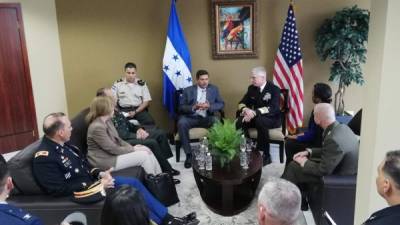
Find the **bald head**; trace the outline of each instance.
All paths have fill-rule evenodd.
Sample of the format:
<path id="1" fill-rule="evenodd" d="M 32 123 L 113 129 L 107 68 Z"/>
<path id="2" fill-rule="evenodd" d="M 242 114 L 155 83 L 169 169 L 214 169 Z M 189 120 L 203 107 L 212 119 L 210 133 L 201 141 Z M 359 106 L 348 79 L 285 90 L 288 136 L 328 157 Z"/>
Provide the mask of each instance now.
<path id="1" fill-rule="evenodd" d="M 320 104 L 316 104 L 314 108 L 314 117 L 315 123 L 325 129 L 327 127 L 331 124 L 336 121 L 335 113 L 333 108 L 330 104 L 326 103 L 318 103 Z"/>
<path id="2" fill-rule="evenodd" d="M 43 132 L 49 137 L 54 137 L 57 131 L 64 128 L 65 125 L 63 120 L 62 120 L 65 116 L 65 114 L 61 112 L 56 112 L 58 113 L 52 113 L 48 115 L 44 118 L 43 125 Z"/>

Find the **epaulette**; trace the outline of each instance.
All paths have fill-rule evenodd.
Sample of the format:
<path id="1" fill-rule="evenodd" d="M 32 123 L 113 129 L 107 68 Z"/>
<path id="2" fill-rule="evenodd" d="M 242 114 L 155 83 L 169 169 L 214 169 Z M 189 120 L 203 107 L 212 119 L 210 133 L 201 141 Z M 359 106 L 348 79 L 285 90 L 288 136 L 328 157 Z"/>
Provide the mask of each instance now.
<path id="1" fill-rule="evenodd" d="M 144 86 L 146 83 L 146 82 L 140 79 L 140 80 L 137 81 L 137 82 L 140 86 Z"/>
<path id="2" fill-rule="evenodd" d="M 48 151 L 42 150 L 44 151 L 40 151 L 36 152 L 34 158 L 40 157 L 41 156 L 48 157 L 49 153 L 49 151 Z"/>
<path id="3" fill-rule="evenodd" d="M 114 82 L 114 84 L 119 83 L 123 81 L 123 78 L 121 78 L 117 80 Z"/>

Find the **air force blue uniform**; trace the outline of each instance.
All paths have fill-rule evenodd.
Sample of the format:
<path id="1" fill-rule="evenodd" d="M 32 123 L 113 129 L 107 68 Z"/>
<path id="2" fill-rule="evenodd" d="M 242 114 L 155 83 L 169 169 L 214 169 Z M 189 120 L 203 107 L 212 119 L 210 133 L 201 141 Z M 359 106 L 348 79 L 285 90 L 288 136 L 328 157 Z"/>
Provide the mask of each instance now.
<path id="1" fill-rule="evenodd" d="M 3 225 L 43 225 L 43 223 L 36 217 L 35 217 L 21 209 L 11 205 L 7 204 L 0 204 L 0 224 Z"/>

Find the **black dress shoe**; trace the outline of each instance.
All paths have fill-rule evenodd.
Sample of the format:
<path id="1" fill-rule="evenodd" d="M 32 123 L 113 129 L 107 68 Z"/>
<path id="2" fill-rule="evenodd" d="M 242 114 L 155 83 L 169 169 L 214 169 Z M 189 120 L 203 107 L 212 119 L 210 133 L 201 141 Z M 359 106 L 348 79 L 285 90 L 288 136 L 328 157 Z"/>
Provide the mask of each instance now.
<path id="1" fill-rule="evenodd" d="M 173 178 L 173 181 L 175 185 L 178 184 L 180 184 L 182 182 L 178 179 Z"/>
<path id="2" fill-rule="evenodd" d="M 194 220 L 195 220 L 197 216 L 196 213 L 197 212 L 192 212 L 188 214 L 185 216 L 181 218 L 185 220 L 187 221 Z"/>
<path id="3" fill-rule="evenodd" d="M 192 164 L 191 166 L 191 156 L 189 153 L 186 157 L 186 159 L 184 163 L 184 167 L 187 168 L 191 168 Z"/>
<path id="4" fill-rule="evenodd" d="M 263 166 L 265 166 L 271 163 L 272 162 L 270 156 L 263 156 Z"/>
<path id="5" fill-rule="evenodd" d="M 308 211 L 309 208 L 307 200 L 303 197 L 302 196 L 301 209 L 303 211 Z"/>
<path id="6" fill-rule="evenodd" d="M 172 176 L 176 176 L 180 175 L 180 171 L 174 169 L 170 169 L 172 170 L 168 173 Z"/>
<path id="7" fill-rule="evenodd" d="M 199 224 L 199 220 L 197 219 L 196 218 L 196 213 L 194 212 L 191 213 L 183 217 L 173 217 L 172 220 L 167 223 L 169 225 L 195 225 Z"/>

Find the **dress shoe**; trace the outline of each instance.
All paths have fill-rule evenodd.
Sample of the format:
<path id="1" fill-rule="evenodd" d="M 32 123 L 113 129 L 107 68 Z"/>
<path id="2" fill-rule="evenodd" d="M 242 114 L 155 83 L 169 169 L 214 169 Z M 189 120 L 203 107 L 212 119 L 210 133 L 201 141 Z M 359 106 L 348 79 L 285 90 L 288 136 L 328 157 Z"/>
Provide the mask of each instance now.
<path id="1" fill-rule="evenodd" d="M 171 176 L 176 176 L 180 175 L 180 171 L 173 169 L 171 169 L 169 173 Z"/>
<path id="2" fill-rule="evenodd" d="M 184 163 L 184 167 L 187 168 L 191 168 L 192 164 L 191 166 L 191 156 L 189 153 L 186 157 L 186 159 Z"/>
<path id="3" fill-rule="evenodd" d="M 194 212 L 191 213 L 183 217 L 173 217 L 172 220 L 168 221 L 167 224 L 170 225 L 195 225 L 199 224 L 199 220 L 197 219 L 196 218 L 196 213 Z"/>
<path id="4" fill-rule="evenodd" d="M 180 184 L 182 182 L 178 179 L 173 178 L 173 181 L 175 185 L 178 184 Z"/>
<path id="5" fill-rule="evenodd" d="M 271 162 L 271 158 L 268 154 L 268 156 L 263 155 L 263 166 L 265 166 L 271 163 L 272 161 Z"/>
<path id="6" fill-rule="evenodd" d="M 307 200 L 303 197 L 302 196 L 301 209 L 303 211 L 308 211 L 309 208 Z"/>

